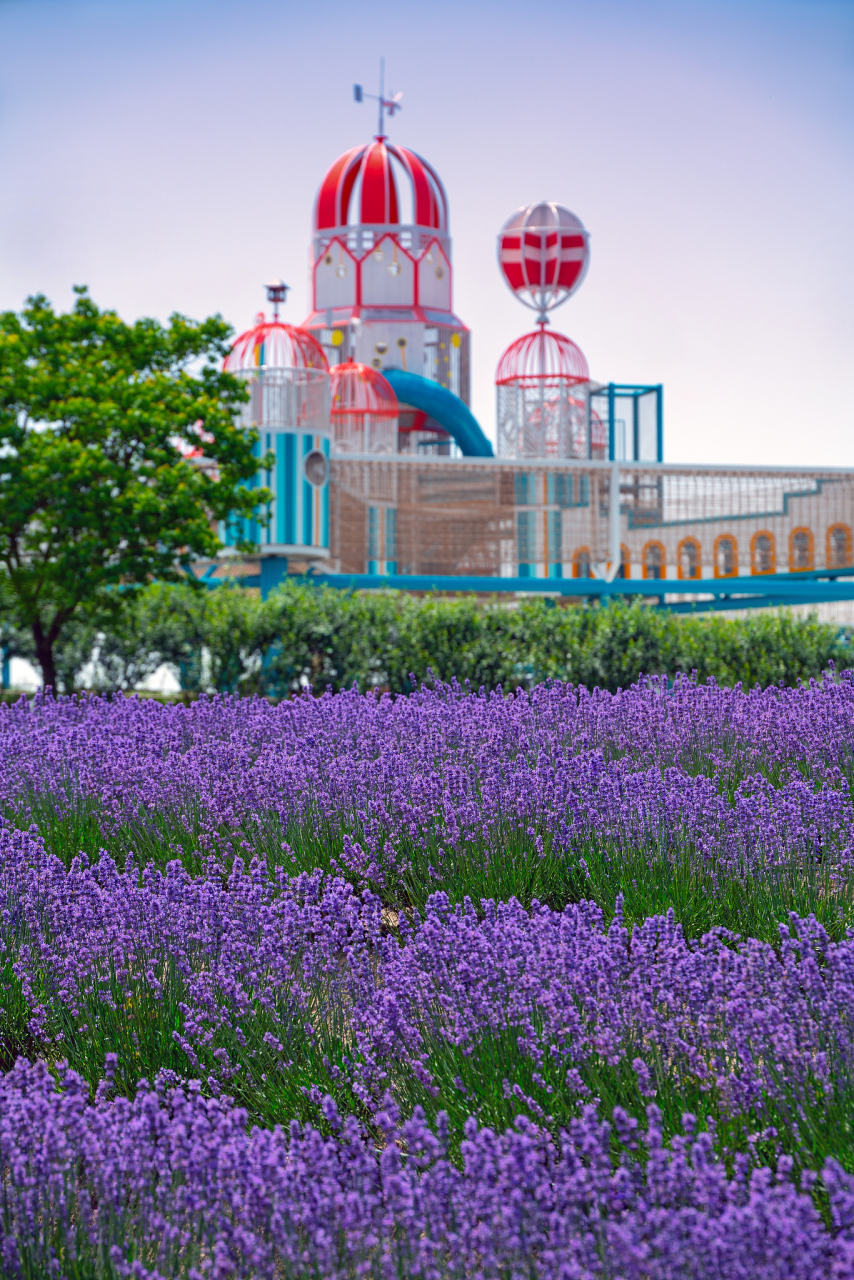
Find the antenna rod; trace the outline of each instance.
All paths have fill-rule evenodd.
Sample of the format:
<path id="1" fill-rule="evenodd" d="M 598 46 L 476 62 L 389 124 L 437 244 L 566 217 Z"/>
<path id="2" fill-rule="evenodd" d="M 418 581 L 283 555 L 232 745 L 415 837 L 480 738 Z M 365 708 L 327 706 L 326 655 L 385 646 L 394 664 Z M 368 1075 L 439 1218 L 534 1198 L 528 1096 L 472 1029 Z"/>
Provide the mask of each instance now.
<path id="1" fill-rule="evenodd" d="M 384 102 L 384 57 L 380 58 L 380 83 L 379 106 L 379 121 L 378 136 L 384 137 L 383 116 L 385 103 Z"/>
<path id="2" fill-rule="evenodd" d="M 400 108 L 400 101 L 403 92 L 398 92 L 392 100 L 385 100 L 384 75 L 384 57 L 380 58 L 380 77 L 379 82 L 380 92 L 378 96 L 364 91 L 363 86 L 359 84 L 354 84 L 353 89 L 354 100 L 359 104 L 367 98 L 375 99 L 378 103 L 378 130 L 377 137 L 380 141 L 385 139 L 384 122 L 385 113 L 392 117 L 395 111 Z"/>

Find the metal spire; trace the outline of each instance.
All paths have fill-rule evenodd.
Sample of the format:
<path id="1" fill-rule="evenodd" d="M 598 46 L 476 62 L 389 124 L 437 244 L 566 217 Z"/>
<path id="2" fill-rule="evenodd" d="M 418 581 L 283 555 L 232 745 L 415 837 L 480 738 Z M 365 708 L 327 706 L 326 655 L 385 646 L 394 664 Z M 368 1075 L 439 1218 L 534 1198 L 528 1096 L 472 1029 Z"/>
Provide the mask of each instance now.
<path id="1" fill-rule="evenodd" d="M 401 109 L 402 91 L 399 91 L 387 100 L 384 95 L 384 57 L 380 58 L 380 68 L 379 95 L 375 95 L 365 92 L 362 85 L 358 84 L 353 85 L 354 100 L 359 103 L 363 102 L 366 97 L 378 102 L 378 129 L 377 140 L 384 140 L 385 136 L 384 127 L 384 115 L 393 116 L 396 110 Z"/>

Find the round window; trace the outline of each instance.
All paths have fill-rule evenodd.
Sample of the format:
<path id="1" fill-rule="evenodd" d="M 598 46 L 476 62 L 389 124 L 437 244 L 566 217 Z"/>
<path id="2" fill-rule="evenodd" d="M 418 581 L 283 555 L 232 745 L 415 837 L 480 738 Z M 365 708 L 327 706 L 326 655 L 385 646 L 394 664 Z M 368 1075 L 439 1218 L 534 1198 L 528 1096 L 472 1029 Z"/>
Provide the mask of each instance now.
<path id="1" fill-rule="evenodd" d="M 320 450 L 314 450 L 305 457 L 304 468 L 306 477 L 311 484 L 316 487 L 321 487 L 326 483 L 328 475 L 328 464 L 325 456 Z"/>

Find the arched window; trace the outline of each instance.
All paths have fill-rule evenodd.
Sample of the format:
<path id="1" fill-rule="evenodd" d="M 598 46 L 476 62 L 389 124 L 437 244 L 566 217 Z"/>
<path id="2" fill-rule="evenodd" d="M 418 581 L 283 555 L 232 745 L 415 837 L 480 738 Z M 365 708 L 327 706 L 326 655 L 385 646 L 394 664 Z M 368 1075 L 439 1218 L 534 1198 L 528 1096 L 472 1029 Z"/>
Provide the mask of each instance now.
<path id="1" fill-rule="evenodd" d="M 776 569 L 776 553 L 774 536 L 771 532 L 763 530 L 754 534 L 751 540 L 751 570 L 754 575 L 761 575 L 774 573 Z"/>
<path id="2" fill-rule="evenodd" d="M 679 579 L 697 579 L 701 577 L 701 546 L 697 539 L 688 536 L 680 542 L 677 551 L 677 571 Z"/>
<path id="3" fill-rule="evenodd" d="M 792 530 L 789 540 L 789 566 L 790 572 L 808 571 L 814 569 L 814 541 L 812 531 L 805 527 L 800 527 Z"/>
<path id="4" fill-rule="evenodd" d="M 719 578 L 733 577 L 738 575 L 738 557 L 736 540 L 732 535 L 724 534 L 716 538 L 714 546 L 714 577 Z"/>
<path id="5" fill-rule="evenodd" d="M 665 559 L 665 549 L 662 543 L 654 541 L 646 544 L 643 549 L 642 556 L 642 573 L 644 579 L 663 579 L 665 575 L 666 564 Z"/>
<path id="6" fill-rule="evenodd" d="M 828 568 L 841 568 L 850 567 L 854 561 L 852 554 L 852 534 L 850 526 L 843 524 L 834 524 L 828 528 L 827 535 L 826 564 Z"/>
<path id="7" fill-rule="evenodd" d="M 625 579 L 630 578 L 631 574 L 630 565 L 630 553 L 629 549 L 625 544 L 621 544 L 621 561 L 619 569 L 616 575 L 618 579 Z"/>
<path id="8" fill-rule="evenodd" d="M 592 566 L 590 549 L 587 547 L 580 547 L 574 553 L 572 559 L 572 574 L 573 578 L 592 578 Z"/>

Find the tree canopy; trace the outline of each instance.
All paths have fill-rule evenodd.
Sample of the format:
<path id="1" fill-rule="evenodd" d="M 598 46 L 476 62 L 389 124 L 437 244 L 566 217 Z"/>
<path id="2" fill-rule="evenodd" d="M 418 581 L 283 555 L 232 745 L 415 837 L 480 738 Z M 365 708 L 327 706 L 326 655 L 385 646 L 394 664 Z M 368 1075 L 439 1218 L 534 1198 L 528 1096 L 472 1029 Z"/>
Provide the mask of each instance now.
<path id="1" fill-rule="evenodd" d="M 220 546 L 214 525 L 231 514 L 249 514 L 271 495 L 245 485 L 259 470 L 258 435 L 236 425 L 236 415 L 246 395 L 242 382 L 221 369 L 231 330 L 219 315 L 197 323 L 175 313 L 165 326 L 150 318 L 127 324 L 113 311 L 101 311 L 81 286 L 71 312 L 58 314 L 41 294 L 28 299 L 22 313 L 0 313 L 0 581 L 0 599 L 11 622 L 30 632 L 46 686 L 55 684 L 54 645 L 70 618 L 81 613 L 106 619 L 118 613 L 127 594 L 153 580 L 177 580 L 187 556 L 213 556 Z"/>

